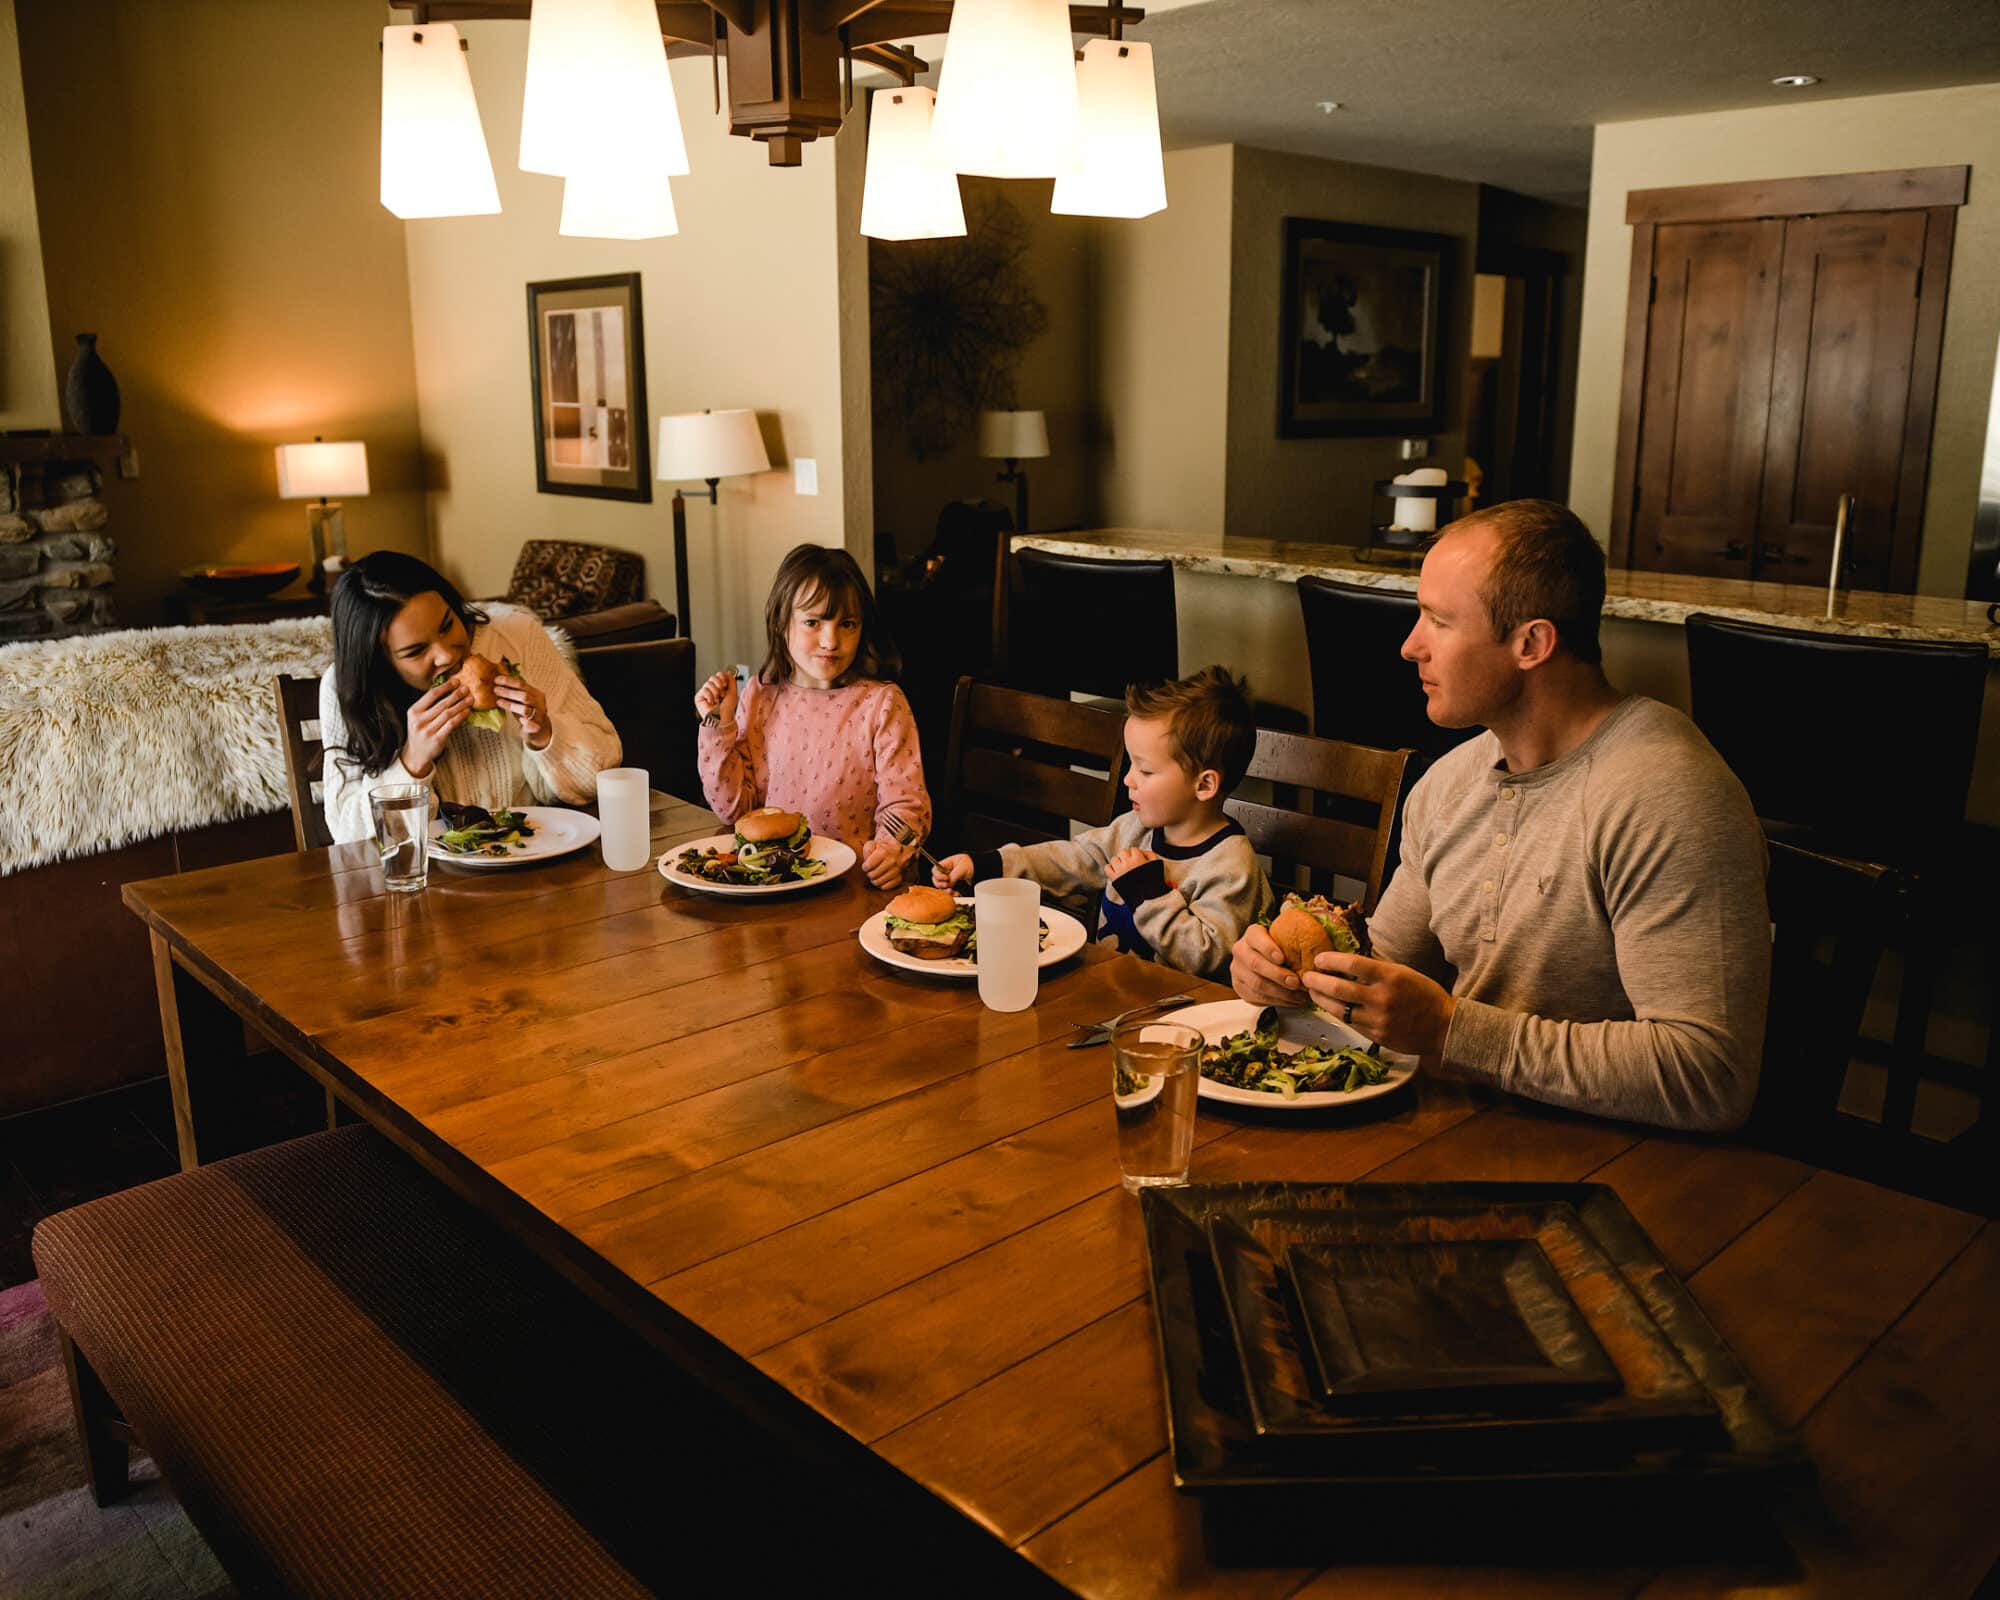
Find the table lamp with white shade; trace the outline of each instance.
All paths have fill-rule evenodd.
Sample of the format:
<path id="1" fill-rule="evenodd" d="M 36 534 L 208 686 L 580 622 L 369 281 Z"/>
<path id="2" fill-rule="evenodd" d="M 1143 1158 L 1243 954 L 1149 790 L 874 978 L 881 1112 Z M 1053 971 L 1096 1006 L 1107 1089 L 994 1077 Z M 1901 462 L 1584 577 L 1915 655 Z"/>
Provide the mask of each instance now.
<path id="1" fill-rule="evenodd" d="M 1015 532 L 1024 534 L 1027 530 L 1028 491 L 1026 474 L 1017 467 L 1021 460 L 1046 458 L 1050 453 L 1044 412 L 1037 410 L 1015 411 L 986 410 L 979 413 L 979 454 L 987 458 L 1004 460 L 1005 470 L 996 475 L 996 481 L 1015 485 Z"/>
<path id="2" fill-rule="evenodd" d="M 347 562 L 344 524 L 339 496 L 365 496 L 370 492 L 365 443 L 358 441 L 325 441 L 317 436 L 313 442 L 276 446 L 280 498 L 316 500 L 306 509 L 312 561 L 307 583 L 315 593 L 325 591 L 331 561 L 335 572 Z"/>
<path id="3" fill-rule="evenodd" d="M 662 481 L 697 479 L 706 481 L 706 494 L 713 505 L 719 503 L 718 487 L 720 478 L 768 471 L 771 465 L 753 409 L 725 409 L 663 416 L 660 421 L 657 478 Z M 681 637 L 691 637 L 689 617 L 690 600 L 684 491 L 677 486 L 672 500 L 678 629 Z"/>

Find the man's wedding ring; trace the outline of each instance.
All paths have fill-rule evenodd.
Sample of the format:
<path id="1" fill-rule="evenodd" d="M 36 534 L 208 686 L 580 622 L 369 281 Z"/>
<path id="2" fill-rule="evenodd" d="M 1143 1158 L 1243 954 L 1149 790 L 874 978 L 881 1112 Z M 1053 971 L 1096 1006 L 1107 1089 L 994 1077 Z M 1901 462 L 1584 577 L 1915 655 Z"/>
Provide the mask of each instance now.
<path id="1" fill-rule="evenodd" d="M 1354 1002 L 1350 1001 L 1345 1003 L 1343 1017 L 1344 1023 L 1351 1025 L 1353 1021 L 1355 1006 Z"/>

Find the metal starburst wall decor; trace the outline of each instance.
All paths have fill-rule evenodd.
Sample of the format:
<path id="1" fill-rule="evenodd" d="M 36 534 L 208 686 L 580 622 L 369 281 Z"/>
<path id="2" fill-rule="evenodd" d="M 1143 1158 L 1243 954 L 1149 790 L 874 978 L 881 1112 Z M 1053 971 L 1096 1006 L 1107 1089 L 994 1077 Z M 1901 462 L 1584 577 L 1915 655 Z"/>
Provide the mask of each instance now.
<path id="1" fill-rule="evenodd" d="M 1028 246 L 1021 213 L 998 195 L 967 196 L 967 234 L 961 238 L 870 243 L 870 274 L 874 409 L 878 426 L 902 426 L 915 459 L 926 462 L 946 453 L 973 427 L 978 411 L 1014 409 L 1016 372 L 1024 349 L 1047 330 L 1048 310 L 1034 296 L 1019 266 Z"/>

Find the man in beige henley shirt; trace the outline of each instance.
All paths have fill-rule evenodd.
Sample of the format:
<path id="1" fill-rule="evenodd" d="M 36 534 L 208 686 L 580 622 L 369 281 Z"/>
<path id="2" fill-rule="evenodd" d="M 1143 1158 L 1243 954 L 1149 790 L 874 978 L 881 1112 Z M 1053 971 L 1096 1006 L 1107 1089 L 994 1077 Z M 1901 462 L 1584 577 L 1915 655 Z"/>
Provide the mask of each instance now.
<path id="1" fill-rule="evenodd" d="M 1418 588 L 1420 616 L 1401 653 L 1416 665 L 1434 723 L 1486 729 L 1439 760 L 1405 803 L 1401 863 L 1370 922 L 1375 958 L 1327 954 L 1300 987 L 1262 928 L 1253 927 L 1233 950 L 1232 983 L 1254 1004 L 1315 1002 L 1389 1048 L 1437 1058 L 1446 1072 L 1603 1116 L 1688 1129 L 1727 1130 L 1743 1123 L 1755 1093 L 1771 962 L 1763 835 L 1742 786 L 1687 717 L 1655 700 L 1620 693 L 1603 677 L 1596 634 L 1605 589 L 1602 551 L 1574 515 L 1549 501 L 1513 501 L 1449 525 L 1426 556 Z"/>

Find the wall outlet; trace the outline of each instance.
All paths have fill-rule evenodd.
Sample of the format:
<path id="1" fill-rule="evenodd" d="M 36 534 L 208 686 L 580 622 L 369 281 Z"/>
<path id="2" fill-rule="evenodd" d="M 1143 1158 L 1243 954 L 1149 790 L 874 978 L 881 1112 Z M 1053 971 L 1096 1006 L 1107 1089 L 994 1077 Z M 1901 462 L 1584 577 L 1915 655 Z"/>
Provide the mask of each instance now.
<path id="1" fill-rule="evenodd" d="M 1422 438 L 1405 438 L 1400 441 L 1399 458 L 1404 461 L 1408 461 L 1422 459 L 1430 454 L 1431 440 Z"/>
<path id="2" fill-rule="evenodd" d="M 795 458 L 793 463 L 796 494 L 803 495 L 817 495 L 817 467 L 815 458 Z"/>

